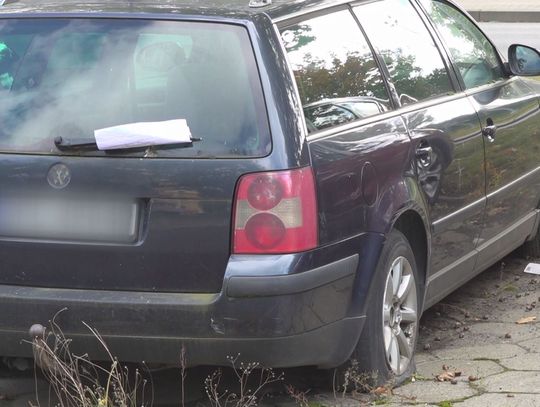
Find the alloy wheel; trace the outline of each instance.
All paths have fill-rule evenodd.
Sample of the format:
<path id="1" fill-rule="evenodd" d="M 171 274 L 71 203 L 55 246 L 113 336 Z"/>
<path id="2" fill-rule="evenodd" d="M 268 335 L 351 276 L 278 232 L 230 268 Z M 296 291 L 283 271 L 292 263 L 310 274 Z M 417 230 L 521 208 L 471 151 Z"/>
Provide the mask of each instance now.
<path id="1" fill-rule="evenodd" d="M 385 354 L 387 363 L 393 373 L 398 376 L 404 373 L 410 364 L 413 357 L 418 320 L 418 304 L 415 278 L 411 264 L 405 257 L 401 256 L 393 261 L 387 275 L 383 304 L 383 334 Z"/>

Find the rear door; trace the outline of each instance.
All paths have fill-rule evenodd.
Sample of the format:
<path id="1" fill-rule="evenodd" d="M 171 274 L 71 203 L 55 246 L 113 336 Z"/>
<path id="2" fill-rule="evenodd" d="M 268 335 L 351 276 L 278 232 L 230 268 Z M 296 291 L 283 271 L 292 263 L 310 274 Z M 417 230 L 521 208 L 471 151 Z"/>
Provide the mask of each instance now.
<path id="1" fill-rule="evenodd" d="M 481 238 L 480 253 L 477 268 L 482 268 L 521 244 L 530 233 L 534 219 L 534 209 L 538 208 L 540 189 L 540 171 L 538 156 L 540 145 L 540 113 L 537 95 L 520 77 L 508 77 L 495 47 L 469 18 L 452 5 L 442 0 L 423 0 L 424 4 L 437 28 L 447 45 L 462 84 L 477 112 L 483 128 L 486 156 L 486 183 L 487 205 Z"/>
<path id="2" fill-rule="evenodd" d="M 170 21 L 46 18 L 20 19 L 0 19 L 0 284 L 99 289 L 198 292 L 216 292 L 220 290 L 230 251 L 231 206 L 236 182 L 241 174 L 261 169 L 257 159 L 270 154 L 271 142 L 261 87 L 247 30 L 237 25 Z M 101 151 L 95 146 L 94 131 L 114 127 L 112 142 L 117 144 L 121 136 L 149 140 L 144 147 Z M 160 145 L 170 134 L 163 130 L 165 123 L 173 126 L 172 138 L 180 137 L 187 123 L 194 141 Z M 130 125 L 145 122 L 145 130 L 138 134 Z"/>
<path id="3" fill-rule="evenodd" d="M 417 184 L 429 211 L 432 234 L 431 259 L 431 273 L 428 277 L 428 302 L 433 303 L 471 276 L 476 259 L 476 247 L 485 206 L 485 196 L 484 147 L 477 115 L 466 94 L 459 91 L 448 60 L 441 52 L 421 16 L 408 0 L 386 0 L 384 1 L 360 3 L 354 10 L 362 26 L 384 62 L 396 96 L 401 107 L 400 112 L 409 130 L 413 146 L 410 171 L 415 174 Z"/>

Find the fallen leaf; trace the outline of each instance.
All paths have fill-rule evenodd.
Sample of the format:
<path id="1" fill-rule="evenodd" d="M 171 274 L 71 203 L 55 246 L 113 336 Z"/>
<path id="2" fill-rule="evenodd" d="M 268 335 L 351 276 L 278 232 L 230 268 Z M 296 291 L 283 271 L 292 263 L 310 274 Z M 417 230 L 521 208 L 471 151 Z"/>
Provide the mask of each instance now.
<path id="1" fill-rule="evenodd" d="M 380 386 L 370 391 L 374 394 L 378 396 L 389 394 L 389 389 L 383 386 Z"/>
<path id="2" fill-rule="evenodd" d="M 536 316 L 532 316 L 530 317 L 526 317 L 520 318 L 517 322 L 516 320 L 516 324 L 528 324 L 533 322 L 537 320 Z"/>
<path id="3" fill-rule="evenodd" d="M 444 371 L 444 372 L 436 376 L 436 380 L 440 382 L 450 381 L 454 379 L 455 378 L 455 374 L 453 372 L 449 371 Z"/>

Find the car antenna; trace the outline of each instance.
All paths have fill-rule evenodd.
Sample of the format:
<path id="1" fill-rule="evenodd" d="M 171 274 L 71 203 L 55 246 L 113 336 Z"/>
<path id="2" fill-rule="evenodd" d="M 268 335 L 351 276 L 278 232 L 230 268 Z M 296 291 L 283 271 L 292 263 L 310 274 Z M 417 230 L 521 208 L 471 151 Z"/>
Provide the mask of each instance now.
<path id="1" fill-rule="evenodd" d="M 272 0 L 250 0 L 249 3 L 249 7 L 255 8 L 268 6 L 272 4 Z"/>

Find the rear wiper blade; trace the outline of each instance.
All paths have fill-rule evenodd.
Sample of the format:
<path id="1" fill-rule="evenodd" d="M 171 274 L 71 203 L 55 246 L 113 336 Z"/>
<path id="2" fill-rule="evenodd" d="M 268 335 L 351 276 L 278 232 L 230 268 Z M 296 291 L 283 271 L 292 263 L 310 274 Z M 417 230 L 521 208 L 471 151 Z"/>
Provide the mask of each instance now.
<path id="1" fill-rule="evenodd" d="M 61 136 L 57 136 L 54 140 L 54 143 L 57 148 L 62 151 L 67 150 L 97 150 L 98 148 L 95 139 L 82 139 L 78 137 L 76 141 L 70 140 Z"/>
<path id="2" fill-rule="evenodd" d="M 92 151 L 99 150 L 95 139 L 89 139 L 77 138 L 75 141 L 61 136 L 57 136 L 54 140 L 54 143 L 57 148 L 62 151 L 77 150 L 85 150 Z M 114 149 L 118 151 L 132 149 L 145 149 L 149 147 L 158 147 L 162 149 L 173 148 L 183 148 L 192 147 L 194 142 L 202 141 L 202 138 L 196 138 L 192 137 L 190 142 L 182 142 L 169 144 L 155 145 L 150 144 L 146 146 L 127 147 L 119 149 Z M 106 151 L 115 151 L 113 150 L 103 150 Z"/>

